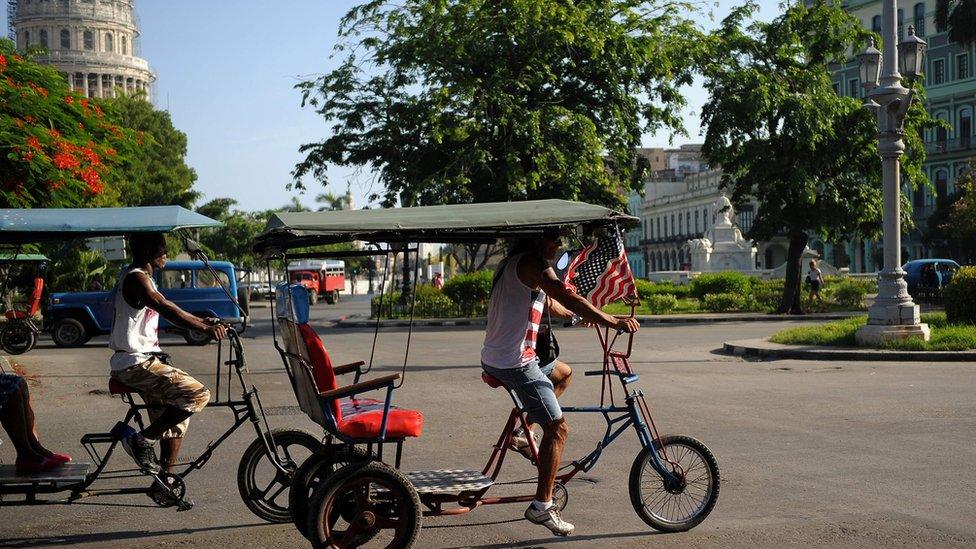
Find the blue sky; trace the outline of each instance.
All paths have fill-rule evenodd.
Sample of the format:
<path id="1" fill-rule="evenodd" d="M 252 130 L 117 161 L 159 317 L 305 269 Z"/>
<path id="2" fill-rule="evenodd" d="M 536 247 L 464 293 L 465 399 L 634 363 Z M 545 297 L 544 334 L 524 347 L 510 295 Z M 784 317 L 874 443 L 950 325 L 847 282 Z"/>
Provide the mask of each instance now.
<path id="1" fill-rule="evenodd" d="M 219 1 L 162 0 L 136 0 L 141 34 L 141 53 L 157 73 L 154 104 L 170 112 L 175 125 L 188 135 L 188 164 L 198 172 L 197 188 L 208 198 L 235 197 L 242 209 L 266 209 L 281 206 L 292 198 L 285 186 L 291 179 L 289 173 L 301 156 L 297 149 L 302 144 L 323 139 L 329 126 L 309 109 L 300 109 L 300 94 L 292 87 L 304 78 L 325 72 L 331 65 L 328 57 L 334 44 L 339 19 L 357 0 L 284 0 L 277 2 L 250 0 Z M 330 172 L 330 192 L 345 193 L 347 180 L 358 206 L 364 205 L 365 196 L 378 190 L 372 186 L 370 174 L 335 169 Z M 676 138 L 675 144 L 699 140 L 698 110 L 706 98 L 700 87 L 692 86 L 687 92 L 690 107 L 684 119 L 690 138 Z M 778 11 L 778 0 L 761 0 L 761 18 L 773 18 Z M 309 190 L 299 198 L 310 207 L 323 188 L 309 181 Z M 736 2 L 723 0 L 714 7 L 715 21 L 721 19 Z M 668 144 L 668 135 L 646 135 L 644 145 L 659 146 Z M 6 30 L 6 10 L 0 16 Z"/>

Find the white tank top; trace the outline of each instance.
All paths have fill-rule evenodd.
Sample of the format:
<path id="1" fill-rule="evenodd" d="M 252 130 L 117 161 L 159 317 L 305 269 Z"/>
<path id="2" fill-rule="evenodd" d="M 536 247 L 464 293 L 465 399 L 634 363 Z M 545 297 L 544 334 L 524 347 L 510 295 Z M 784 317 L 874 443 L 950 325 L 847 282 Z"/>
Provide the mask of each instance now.
<path id="1" fill-rule="evenodd" d="M 486 333 L 481 358 L 482 363 L 488 366 L 501 369 L 519 368 L 531 362 L 536 356 L 535 350 L 538 332 L 542 317 L 546 295 L 544 291 L 534 290 L 526 285 L 518 278 L 517 267 L 520 260 L 527 254 L 518 254 L 506 260 L 502 267 L 502 271 L 492 291 L 488 309 Z"/>
<path id="2" fill-rule="evenodd" d="M 161 352 L 158 337 L 158 328 L 159 314 L 154 310 L 145 306 L 139 309 L 133 307 L 123 298 L 123 285 L 126 277 L 136 272 L 146 274 L 144 270 L 134 267 L 128 271 L 119 283 L 114 300 L 115 309 L 110 339 L 109 348 L 116 351 L 110 359 L 110 364 L 113 371 L 125 369 L 149 360 L 151 352 Z M 156 289 L 156 283 L 149 277 L 152 288 Z"/>

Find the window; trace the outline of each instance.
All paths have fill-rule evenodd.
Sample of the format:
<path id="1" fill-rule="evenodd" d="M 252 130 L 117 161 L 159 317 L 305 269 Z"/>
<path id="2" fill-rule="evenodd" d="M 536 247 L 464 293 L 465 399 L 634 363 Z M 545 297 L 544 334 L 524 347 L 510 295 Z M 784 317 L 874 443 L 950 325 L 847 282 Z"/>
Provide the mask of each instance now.
<path id="1" fill-rule="evenodd" d="M 91 31 L 85 31 L 83 34 L 83 45 L 84 49 L 89 50 L 94 49 L 94 42 L 93 35 Z"/>
<path id="2" fill-rule="evenodd" d="M 675 220 L 675 215 L 671 214 L 670 224 L 671 230 L 671 235 L 673 236 L 678 234 L 677 230 L 679 228 L 678 227 Z"/>
<path id="3" fill-rule="evenodd" d="M 104 51 L 110 53 L 114 51 L 113 35 L 110 33 L 106 33 L 104 39 Z"/>
<path id="4" fill-rule="evenodd" d="M 945 82 L 945 59 L 938 59 L 933 61 L 932 66 L 932 84 L 934 85 L 941 84 Z"/>
<path id="5" fill-rule="evenodd" d="M 848 95 L 855 98 L 859 97 L 859 93 L 860 85 L 859 79 L 849 79 L 848 84 Z"/>
<path id="6" fill-rule="evenodd" d="M 128 40 L 126 35 L 122 35 L 121 38 L 121 53 L 124 55 L 128 55 Z"/>
<path id="7" fill-rule="evenodd" d="M 685 222 L 686 234 L 691 232 L 691 212 L 689 211 L 690 212 L 686 212 L 685 218 Z"/>
<path id="8" fill-rule="evenodd" d="M 63 49 L 70 49 L 70 31 L 67 29 L 62 29 L 60 32 L 60 47 Z"/>
<path id="9" fill-rule="evenodd" d="M 832 83 L 833 90 L 836 95 L 840 95 L 840 83 L 836 82 Z"/>
<path id="10" fill-rule="evenodd" d="M 920 212 L 925 206 L 925 188 L 921 186 L 916 188 L 914 192 L 914 199 L 913 203 L 916 214 Z"/>
<path id="11" fill-rule="evenodd" d="M 948 22 L 944 20 L 939 20 L 941 19 L 937 17 L 935 18 L 936 28 L 936 32 L 944 32 L 948 29 L 946 24 Z M 938 3 L 941 4 L 947 0 L 937 0 Z M 942 8 L 941 7 L 936 9 Z"/>
<path id="12" fill-rule="evenodd" d="M 657 217 L 656 222 L 656 232 L 657 238 L 661 238 L 662 237 L 661 226 L 661 219 Z"/>
<path id="13" fill-rule="evenodd" d="M 882 17 L 879 15 L 875 15 L 872 19 L 872 31 L 879 34 L 882 32 Z"/>
<path id="14" fill-rule="evenodd" d="M 190 288 L 192 283 L 192 271 L 188 269 L 163 269 L 159 277 L 159 289 L 169 289 Z"/>
<path id="15" fill-rule="evenodd" d="M 969 61 L 968 54 L 963 54 L 957 55 L 956 60 L 956 78 L 960 80 L 964 79 L 968 79 L 970 75 L 969 66 Z"/>
<path id="16" fill-rule="evenodd" d="M 700 218 L 699 214 L 700 212 L 696 210 L 694 214 L 695 226 L 695 233 L 699 233 L 700 231 Z"/>
<path id="17" fill-rule="evenodd" d="M 948 172 L 943 169 L 939 169 L 936 173 L 935 178 L 935 182 L 937 197 L 938 200 L 943 200 L 948 198 Z"/>
<path id="18" fill-rule="evenodd" d="M 917 36 L 925 36 L 925 3 L 916 3 L 913 9 L 914 15 L 914 24 Z"/>
<path id="19" fill-rule="evenodd" d="M 737 224 L 743 233 L 747 233 L 751 230 L 754 220 L 755 214 L 753 205 L 750 204 L 746 204 L 742 206 L 737 214 Z"/>
<path id="20" fill-rule="evenodd" d="M 899 43 L 903 39 L 904 33 L 904 9 L 897 9 L 897 36 Z"/>
<path id="21" fill-rule="evenodd" d="M 197 270 L 195 288 L 212 288 L 229 287 L 229 282 L 227 274 L 222 271 L 217 271 L 217 278 L 215 278 L 211 272 L 206 270 Z"/>
<path id="22" fill-rule="evenodd" d="M 41 46 L 47 49 L 49 44 L 48 41 L 48 31 L 45 29 L 41 29 L 39 34 L 39 38 Z"/>
<path id="23" fill-rule="evenodd" d="M 959 121 L 957 133 L 960 141 L 960 147 L 969 149 L 973 132 L 973 112 L 968 106 L 959 111 Z"/>

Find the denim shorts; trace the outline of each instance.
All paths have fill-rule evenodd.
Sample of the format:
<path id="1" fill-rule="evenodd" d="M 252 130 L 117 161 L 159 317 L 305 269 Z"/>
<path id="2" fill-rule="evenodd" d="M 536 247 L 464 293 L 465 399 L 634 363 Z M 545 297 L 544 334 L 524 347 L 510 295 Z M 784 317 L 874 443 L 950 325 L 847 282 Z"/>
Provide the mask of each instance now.
<path id="1" fill-rule="evenodd" d="M 522 367 L 501 369 L 482 364 L 484 370 L 490 375 L 496 378 L 503 383 L 505 387 L 515 392 L 531 422 L 543 425 L 562 418 L 562 411 L 554 391 L 553 384 L 549 377 L 552 373 L 556 363 L 555 361 L 545 366 L 540 368 L 538 358 L 527 365 Z"/>

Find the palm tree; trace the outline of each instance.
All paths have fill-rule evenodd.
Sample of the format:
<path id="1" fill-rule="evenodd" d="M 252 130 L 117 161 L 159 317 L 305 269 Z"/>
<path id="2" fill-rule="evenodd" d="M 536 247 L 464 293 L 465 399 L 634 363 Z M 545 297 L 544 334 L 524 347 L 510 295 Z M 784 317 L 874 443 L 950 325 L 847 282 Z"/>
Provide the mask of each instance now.
<path id="1" fill-rule="evenodd" d="M 315 200 L 316 204 L 323 204 L 317 211 L 334 211 L 346 209 L 348 208 L 348 201 L 347 196 L 338 196 L 329 192 L 318 194 Z"/>
<path id="2" fill-rule="evenodd" d="M 937 4 L 935 19 L 938 28 L 944 28 L 948 27 L 950 40 L 966 46 L 976 42 L 976 0 L 939 0 Z"/>
<path id="3" fill-rule="evenodd" d="M 293 196 L 290 202 L 281 207 L 282 211 L 295 212 L 303 212 L 310 211 L 301 201 L 297 196 Z"/>

